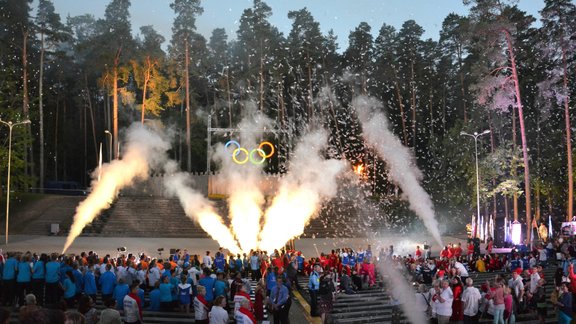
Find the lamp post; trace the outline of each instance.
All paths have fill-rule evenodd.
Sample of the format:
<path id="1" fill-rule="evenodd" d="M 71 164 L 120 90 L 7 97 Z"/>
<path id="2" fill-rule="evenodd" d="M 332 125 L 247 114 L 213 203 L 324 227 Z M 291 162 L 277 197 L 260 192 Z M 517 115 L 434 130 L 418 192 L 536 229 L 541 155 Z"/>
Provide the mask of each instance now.
<path id="1" fill-rule="evenodd" d="M 9 142 L 8 157 L 7 178 L 7 182 L 6 205 L 6 215 L 5 238 L 5 244 L 8 245 L 9 223 L 9 214 L 10 192 L 10 186 L 11 164 L 11 150 L 12 130 L 14 126 L 25 124 L 29 124 L 31 120 L 25 120 L 21 122 L 13 123 L 11 121 L 7 122 L 0 119 L 0 123 L 1 123 L 9 127 Z"/>
<path id="2" fill-rule="evenodd" d="M 490 133 L 490 130 L 486 130 L 481 133 L 475 132 L 472 134 L 470 134 L 463 132 L 460 133 L 461 136 L 469 136 L 473 138 L 474 138 L 475 148 L 475 153 L 476 175 L 476 184 L 477 204 L 477 217 L 479 220 L 480 216 L 480 204 L 479 183 L 479 175 L 478 156 L 477 141 L 479 136 L 485 135 Z"/>
<path id="3" fill-rule="evenodd" d="M 112 160 L 112 144 L 113 146 L 112 139 L 112 134 L 109 130 L 105 130 L 105 132 L 108 136 L 109 134 L 109 140 L 108 144 L 109 150 L 109 162 L 113 161 Z"/>

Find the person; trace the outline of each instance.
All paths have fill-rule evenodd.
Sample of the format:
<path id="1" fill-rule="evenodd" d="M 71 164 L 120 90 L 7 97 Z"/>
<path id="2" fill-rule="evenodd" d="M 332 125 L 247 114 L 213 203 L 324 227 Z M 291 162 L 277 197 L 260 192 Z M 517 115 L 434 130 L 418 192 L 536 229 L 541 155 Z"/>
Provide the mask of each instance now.
<path id="1" fill-rule="evenodd" d="M 261 321 L 264 319 L 264 301 L 266 297 L 266 291 L 265 284 L 264 280 L 261 279 L 257 284 L 255 291 L 254 312 L 254 313 L 256 320 Z"/>
<path id="2" fill-rule="evenodd" d="M 66 271 L 66 276 L 63 283 L 64 293 L 64 298 L 66 302 L 68 308 L 73 308 L 75 303 L 76 291 L 75 278 L 71 270 Z"/>
<path id="3" fill-rule="evenodd" d="M 536 309 L 537 313 L 540 323 L 545 323 L 547 315 L 547 311 L 546 292 L 545 283 L 546 283 L 545 279 L 539 279 L 537 287 L 533 295 L 533 299 L 536 305 Z"/>
<path id="4" fill-rule="evenodd" d="M 204 268 L 203 273 L 204 273 L 204 277 L 203 278 L 199 280 L 199 286 L 203 286 L 205 289 L 205 298 L 208 303 L 212 302 L 214 298 L 214 287 L 216 280 L 211 275 L 211 270 L 208 268 Z"/>
<path id="5" fill-rule="evenodd" d="M 456 322 L 463 322 L 463 307 L 462 303 L 461 296 L 463 292 L 463 288 L 462 283 L 460 277 L 456 276 L 452 278 L 452 287 L 453 295 L 452 312 L 451 321 Z"/>
<path id="6" fill-rule="evenodd" d="M 247 300 L 243 300 L 240 306 L 241 306 L 239 310 L 235 313 L 234 318 L 237 324 L 257 324 L 257 322 L 253 314 L 250 310 L 250 304 Z"/>
<path id="7" fill-rule="evenodd" d="M 350 277 L 349 275 L 348 277 L 347 270 L 343 269 L 340 278 L 340 285 L 339 287 L 341 292 L 343 292 L 346 294 L 353 294 L 355 293 L 352 287 L 352 281 Z"/>
<path id="8" fill-rule="evenodd" d="M 123 310 L 123 302 L 124 298 L 130 291 L 130 289 L 128 285 L 124 282 L 124 278 L 120 278 L 118 284 L 114 289 L 113 292 L 113 298 L 115 298 L 117 303 L 118 310 Z"/>
<path id="9" fill-rule="evenodd" d="M 86 324 L 94 324 L 98 323 L 98 312 L 95 307 L 94 303 L 91 297 L 87 295 L 82 295 L 79 300 L 78 311 L 80 313 L 84 316 Z"/>
<path id="10" fill-rule="evenodd" d="M 464 324 L 473 323 L 478 323 L 478 318 L 479 304 L 482 297 L 478 288 L 474 287 L 472 278 L 466 278 L 466 287 L 463 293 L 461 298 L 463 306 L 463 320 Z"/>
<path id="11" fill-rule="evenodd" d="M 227 324 L 229 320 L 229 315 L 225 308 L 226 306 L 226 297 L 221 295 L 214 299 L 214 304 L 209 314 L 209 324 Z"/>
<path id="12" fill-rule="evenodd" d="M 139 288 L 139 283 L 133 283 L 130 287 L 130 293 L 124 297 L 123 303 L 124 315 L 125 318 L 124 321 L 127 324 L 139 324 L 143 323 L 142 309 L 140 308 L 141 302 L 138 296 Z"/>
<path id="13" fill-rule="evenodd" d="M 118 310 L 116 310 L 116 300 L 110 296 L 109 298 L 104 300 L 104 305 L 106 308 L 101 311 L 99 320 L 97 324 L 122 324 L 121 316 Z"/>
<path id="14" fill-rule="evenodd" d="M 212 259 L 210 255 L 210 251 L 206 251 L 206 255 L 204 256 L 202 260 L 202 264 L 203 268 L 205 268 L 212 269 L 212 265 L 213 265 Z"/>
<path id="15" fill-rule="evenodd" d="M 31 264 L 31 259 L 29 253 L 20 257 L 18 262 L 17 269 L 18 269 L 16 278 L 18 303 L 23 304 L 25 300 L 25 295 L 31 292 L 32 269 Z"/>
<path id="16" fill-rule="evenodd" d="M 244 285 L 236 292 L 236 294 L 233 299 L 234 301 L 234 313 L 236 313 L 240 309 L 242 301 L 245 300 L 251 303 L 251 299 L 249 293 L 248 294 L 249 288 Z M 252 305 L 250 305 L 250 309 L 252 309 Z"/>
<path id="17" fill-rule="evenodd" d="M 228 282 L 224 279 L 224 272 L 221 271 L 217 273 L 217 279 L 214 283 L 214 296 L 218 296 L 220 295 L 227 296 L 229 291 L 230 291 Z"/>
<path id="18" fill-rule="evenodd" d="M 164 311 L 171 311 L 172 309 L 172 292 L 175 288 L 170 282 L 170 276 L 163 276 L 162 282 L 159 286 L 160 296 L 161 306 L 161 310 Z"/>
<path id="19" fill-rule="evenodd" d="M 193 304 L 194 302 L 194 311 L 195 323 L 200 324 L 208 324 L 209 322 L 208 318 L 209 304 L 205 298 L 206 290 L 204 286 L 201 285 L 197 287 L 198 295 L 194 299 Z"/>
<path id="20" fill-rule="evenodd" d="M 524 284 L 520 275 L 521 269 L 520 271 L 516 271 L 512 272 L 512 277 L 509 281 L 508 285 L 512 291 L 512 293 L 514 300 L 515 304 L 519 307 L 523 303 L 524 297 Z"/>
<path id="21" fill-rule="evenodd" d="M 12 253 L 8 253 L 7 258 L 5 262 L 2 270 L 3 290 L 3 301 L 6 306 L 12 306 L 14 303 L 16 295 L 16 275 L 18 268 L 18 261 Z"/>
<path id="22" fill-rule="evenodd" d="M 96 300 L 97 290 L 96 282 L 93 270 L 91 267 L 88 267 L 84 275 L 83 280 L 84 288 L 83 286 L 84 291 L 84 295 L 85 294 L 91 297 L 93 301 Z"/>
<path id="23" fill-rule="evenodd" d="M 102 298 L 105 300 L 110 297 L 112 297 L 116 283 L 116 276 L 112 270 L 112 265 L 110 264 L 106 264 L 105 268 L 106 270 L 100 276 L 99 281 L 101 288 Z"/>
<path id="24" fill-rule="evenodd" d="M 276 278 L 276 287 L 272 290 L 270 294 L 269 303 L 274 320 L 274 324 L 280 324 L 278 323 L 286 324 L 289 322 L 288 320 L 290 296 L 289 295 L 288 289 L 283 283 L 283 279 L 281 275 Z"/>
<path id="25" fill-rule="evenodd" d="M 490 297 L 493 301 L 494 317 L 493 323 L 496 324 L 500 324 L 500 323 L 504 324 L 504 313 L 505 309 L 504 298 L 504 291 L 502 283 L 499 281 L 494 282 L 495 289 L 489 293 Z"/>
<path id="26" fill-rule="evenodd" d="M 441 287 L 435 287 L 435 293 L 432 298 L 435 305 L 435 311 L 439 324 L 445 324 L 449 323 L 450 318 L 452 314 L 452 310 L 453 294 L 451 289 L 449 280 L 444 279 L 441 283 Z"/>
<path id="27" fill-rule="evenodd" d="M 310 275 L 309 280 L 308 287 L 310 298 L 310 315 L 315 317 L 319 316 L 317 305 L 318 292 L 320 287 L 320 274 L 321 268 L 319 264 L 315 264 L 313 270 L 313 271 Z"/>
<path id="28" fill-rule="evenodd" d="M 155 285 L 153 290 L 149 293 L 150 304 L 148 308 L 149 311 L 160 311 L 161 309 L 161 293 L 159 288 L 160 282 L 161 281 L 157 281 Z"/>
<path id="29" fill-rule="evenodd" d="M 45 267 L 48 260 L 48 254 L 42 253 L 37 261 L 34 263 L 32 271 L 32 282 L 31 286 L 32 292 L 37 298 L 37 303 L 40 305 L 44 305 L 44 300 L 45 278 Z"/>
<path id="30" fill-rule="evenodd" d="M 9 324 L 10 320 L 11 313 L 8 309 L 4 308 L 0 308 L 0 324 Z M 1 249 L 0 251 L 0 256 L 1 254 Z"/>
<path id="31" fill-rule="evenodd" d="M 33 313 L 39 311 L 41 308 L 37 305 L 37 301 L 35 295 L 31 294 L 29 294 L 25 296 L 25 305 L 21 307 L 20 306 L 19 315 L 20 322 L 22 322 L 27 318 Z"/>
<path id="32" fill-rule="evenodd" d="M 430 293 L 431 292 L 427 291 L 427 288 L 425 284 L 421 284 L 418 286 L 418 290 L 415 295 L 416 301 L 415 308 L 416 306 L 416 311 L 423 313 L 426 319 L 430 319 L 431 313 L 431 303 L 430 305 L 431 299 Z"/>
<path id="33" fill-rule="evenodd" d="M 181 277 L 181 282 L 178 286 L 178 292 L 180 308 L 180 311 L 185 313 L 188 314 L 190 313 L 190 307 L 192 291 L 191 287 L 192 287 L 190 283 L 188 283 L 186 274 L 182 274 Z"/>
<path id="34" fill-rule="evenodd" d="M 558 324 L 566 324 L 571 323 L 573 310 L 572 305 L 572 294 L 567 283 L 562 283 L 560 291 L 562 292 L 558 299 L 554 304 L 559 307 L 558 316 Z"/>
<path id="35" fill-rule="evenodd" d="M 76 311 L 66 311 L 65 314 L 65 320 L 64 324 L 85 324 L 85 318 L 83 315 Z"/>

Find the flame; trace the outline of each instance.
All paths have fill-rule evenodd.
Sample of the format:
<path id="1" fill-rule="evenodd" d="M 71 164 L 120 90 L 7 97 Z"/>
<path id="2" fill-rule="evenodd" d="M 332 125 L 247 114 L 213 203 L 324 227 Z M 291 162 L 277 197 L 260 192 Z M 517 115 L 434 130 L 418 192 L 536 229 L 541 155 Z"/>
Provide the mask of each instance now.
<path id="1" fill-rule="evenodd" d="M 132 184 L 135 179 L 147 179 L 149 170 L 154 161 L 154 157 L 165 153 L 168 149 L 170 144 L 156 135 L 150 130 L 143 127 L 138 124 L 129 129 L 128 134 L 128 143 L 126 152 L 121 160 L 113 160 L 110 164 L 105 164 L 92 174 L 93 179 L 92 184 L 92 190 L 88 197 L 78 205 L 71 228 L 62 253 L 65 253 L 70 246 L 81 233 L 85 226 L 91 223 L 98 214 L 103 210 L 109 208 L 111 203 L 116 196 L 119 190 Z"/>
<path id="2" fill-rule="evenodd" d="M 364 164 L 360 164 L 353 166 L 353 169 L 356 174 L 360 176 L 362 176 L 364 175 L 364 171 L 365 169 Z"/>

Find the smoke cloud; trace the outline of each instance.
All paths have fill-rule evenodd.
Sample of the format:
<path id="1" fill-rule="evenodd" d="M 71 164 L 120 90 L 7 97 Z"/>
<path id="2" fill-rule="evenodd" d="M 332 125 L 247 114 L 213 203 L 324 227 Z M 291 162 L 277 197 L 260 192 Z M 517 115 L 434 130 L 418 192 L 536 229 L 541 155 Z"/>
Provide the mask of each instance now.
<path id="1" fill-rule="evenodd" d="M 121 189 L 132 184 L 134 180 L 146 180 L 150 169 L 159 168 L 165 161 L 166 152 L 170 147 L 169 141 L 159 136 L 149 129 L 139 124 L 134 124 L 126 131 L 127 142 L 122 160 L 114 160 L 108 164 L 104 164 L 100 170 L 95 170 L 92 174 L 91 192 L 85 200 L 80 203 L 76 210 L 73 222 L 63 250 L 63 254 L 81 233 L 84 228 L 93 221 L 96 216 L 103 210 L 109 208 L 111 204 Z M 97 179 L 100 172 L 100 180 Z"/>
<path id="2" fill-rule="evenodd" d="M 175 163 L 169 163 L 166 168 L 167 173 L 164 178 L 164 184 L 168 193 L 178 198 L 187 216 L 198 223 L 205 232 L 207 233 L 223 247 L 236 254 L 241 251 L 233 237 L 231 232 L 224 223 L 222 217 L 216 213 L 214 208 L 210 201 L 201 194 L 190 187 L 190 177 L 188 173 L 180 172 L 176 172 Z"/>
<path id="3" fill-rule="evenodd" d="M 401 188 L 409 203 L 410 209 L 416 213 L 422 220 L 427 229 L 439 245 L 443 246 L 438 226 L 438 222 L 435 218 L 434 208 L 432 200 L 419 183 L 422 178 L 422 173 L 417 167 L 412 154 L 408 148 L 402 145 L 398 138 L 394 135 L 390 129 L 388 120 L 385 115 L 377 110 L 382 109 L 382 104 L 375 99 L 364 96 L 359 96 L 353 100 L 352 104 L 356 109 L 362 126 L 364 137 L 367 143 L 375 148 L 381 158 L 385 160 L 387 164 L 391 180 Z"/>
<path id="4" fill-rule="evenodd" d="M 322 157 L 322 150 L 326 147 L 328 135 L 325 130 L 317 130 L 303 136 L 300 143 L 296 146 L 293 156 L 289 163 L 289 171 L 281 180 L 278 194 L 274 198 L 272 203 L 265 213 L 265 224 L 260 235 L 259 249 L 271 251 L 277 248 L 283 247 L 286 242 L 292 238 L 302 234 L 306 225 L 319 209 L 323 200 L 333 198 L 337 193 L 338 184 L 337 177 L 346 167 L 347 163 L 343 161 L 331 159 L 327 160 Z"/>

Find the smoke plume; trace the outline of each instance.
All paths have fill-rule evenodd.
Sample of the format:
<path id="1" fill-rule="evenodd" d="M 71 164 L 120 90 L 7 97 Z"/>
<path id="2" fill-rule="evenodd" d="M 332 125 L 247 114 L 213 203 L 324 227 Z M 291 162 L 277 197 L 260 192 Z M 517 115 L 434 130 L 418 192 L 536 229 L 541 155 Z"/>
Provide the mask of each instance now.
<path id="1" fill-rule="evenodd" d="M 332 198 L 336 195 L 338 186 L 337 177 L 346 167 L 346 162 L 332 159 L 327 160 L 322 157 L 322 150 L 326 147 L 328 135 L 325 130 L 316 130 L 304 136 L 296 147 L 289 165 L 289 171 L 281 180 L 278 194 L 274 198 L 272 203 L 265 213 L 265 222 L 260 237 L 259 249 L 270 251 L 281 247 L 292 238 L 302 234 L 306 225 L 319 209 L 323 200 Z"/>
<path id="2" fill-rule="evenodd" d="M 188 173 L 180 172 L 175 172 L 176 168 L 173 163 L 168 163 L 166 169 L 167 173 L 164 177 L 164 184 L 166 189 L 169 194 L 177 196 L 187 216 L 198 223 L 205 232 L 207 233 L 223 247 L 236 254 L 241 251 L 228 228 L 224 223 L 220 215 L 216 213 L 214 208 L 210 201 L 201 194 L 190 187 L 190 177 Z"/>
<path id="3" fill-rule="evenodd" d="M 422 178 L 422 173 L 417 167 L 413 157 L 409 149 L 401 144 L 398 138 L 394 135 L 390 129 L 388 120 L 383 113 L 376 111 L 382 108 L 382 104 L 375 99 L 364 96 L 359 96 L 353 100 L 353 105 L 356 109 L 362 126 L 364 137 L 367 143 L 375 148 L 381 158 L 385 160 L 388 167 L 390 177 L 392 181 L 400 187 L 407 198 L 410 208 L 419 216 L 430 233 L 439 245 L 443 246 L 439 230 L 437 221 L 434 214 L 434 207 L 431 199 L 419 183 Z"/>
<path id="4" fill-rule="evenodd" d="M 111 204 L 121 189 L 132 184 L 135 179 L 142 180 L 147 178 L 150 170 L 161 166 L 165 160 L 166 152 L 170 147 L 170 142 L 159 136 L 149 129 L 139 124 L 133 124 L 127 131 L 127 140 L 126 149 L 121 160 L 114 160 L 108 164 L 104 164 L 100 170 L 95 170 L 92 174 L 91 192 L 85 200 L 80 203 L 76 210 L 73 222 L 63 250 L 63 254 L 81 233 L 85 226 L 91 223 L 102 210 L 109 208 Z M 97 179 L 100 172 L 100 180 Z"/>

